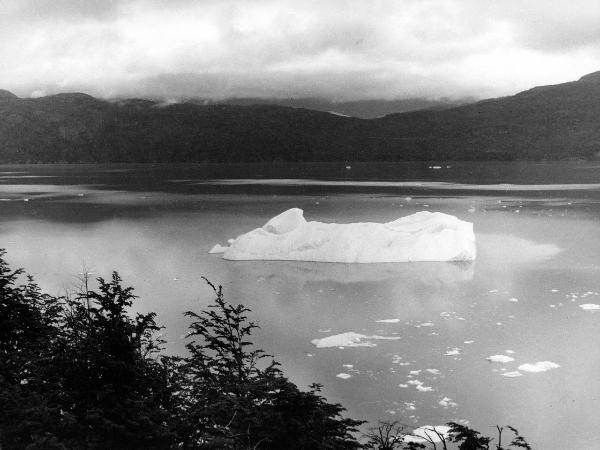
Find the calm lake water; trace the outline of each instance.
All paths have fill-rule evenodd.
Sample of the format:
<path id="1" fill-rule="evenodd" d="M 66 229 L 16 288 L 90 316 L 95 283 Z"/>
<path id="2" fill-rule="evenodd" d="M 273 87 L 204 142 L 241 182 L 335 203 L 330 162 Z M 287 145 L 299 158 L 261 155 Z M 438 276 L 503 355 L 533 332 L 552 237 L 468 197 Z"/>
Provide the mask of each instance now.
<path id="1" fill-rule="evenodd" d="M 223 285 L 227 298 L 248 305 L 262 328 L 254 337 L 257 344 L 276 356 L 292 379 L 301 386 L 321 382 L 329 400 L 342 402 L 352 417 L 372 420 L 393 418 L 417 427 L 467 419 L 477 429 L 492 434 L 495 423 L 516 425 L 537 449 L 598 448 L 600 421 L 596 406 L 600 392 L 600 313 L 581 305 L 600 305 L 600 166 L 591 164 L 474 163 L 424 164 L 291 164 L 226 166 L 0 166 L 0 247 L 7 248 L 10 263 L 27 268 L 43 288 L 58 295 L 73 287 L 83 269 L 107 277 L 116 269 L 141 298 L 137 308 L 157 312 L 172 352 L 182 352 L 187 322 L 182 312 L 203 307 L 213 299 L 201 276 Z M 356 265 L 290 262 L 231 262 L 207 253 L 213 245 L 263 225 L 269 218 L 293 206 L 304 209 L 306 219 L 329 222 L 388 221 L 422 210 L 445 212 L 474 223 L 479 258 L 471 264 L 427 263 Z M 316 349 L 311 340 L 349 331 L 401 339 L 373 341 L 374 347 Z M 549 361 L 559 366 L 544 372 L 517 370 L 520 365 Z M 493 355 L 505 355 L 515 360 L 502 363 L 485 359 Z M 346 380 L 335 376 L 342 373 L 352 376 Z"/>

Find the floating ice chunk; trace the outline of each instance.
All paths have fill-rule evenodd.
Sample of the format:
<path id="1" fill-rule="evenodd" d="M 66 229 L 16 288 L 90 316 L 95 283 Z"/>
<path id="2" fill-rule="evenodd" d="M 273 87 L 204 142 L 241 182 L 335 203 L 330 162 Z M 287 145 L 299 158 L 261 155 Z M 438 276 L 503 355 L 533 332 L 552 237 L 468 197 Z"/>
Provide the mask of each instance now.
<path id="1" fill-rule="evenodd" d="M 424 322 L 419 324 L 415 326 L 416 328 L 425 327 L 431 327 L 435 326 L 433 322 L 427 321 L 429 322 Z"/>
<path id="2" fill-rule="evenodd" d="M 594 311 L 596 310 L 600 310 L 600 305 L 596 304 L 583 304 L 579 305 L 579 307 L 584 310 L 590 310 Z"/>
<path id="3" fill-rule="evenodd" d="M 411 375 L 419 375 L 421 372 L 421 370 L 413 370 L 408 373 Z"/>
<path id="4" fill-rule="evenodd" d="M 511 378 L 520 377 L 522 376 L 522 373 L 518 371 L 509 371 L 511 372 L 506 372 L 502 373 L 502 376 Z"/>
<path id="5" fill-rule="evenodd" d="M 462 352 L 463 351 L 459 348 L 449 348 L 445 353 L 446 356 L 457 356 L 461 354 Z"/>
<path id="6" fill-rule="evenodd" d="M 392 319 L 388 319 L 376 320 L 377 323 L 399 323 L 400 321 L 400 319 L 396 318 Z"/>
<path id="7" fill-rule="evenodd" d="M 310 342 L 318 348 L 343 347 L 374 347 L 375 345 L 371 340 L 397 340 L 401 337 L 390 337 L 374 335 L 369 336 L 353 332 L 347 332 L 339 334 L 320 339 L 315 339 Z"/>
<path id="8" fill-rule="evenodd" d="M 507 301 L 512 302 L 514 302 L 515 303 L 519 301 L 517 298 L 511 298 Z"/>
<path id="9" fill-rule="evenodd" d="M 412 433 L 403 437 L 403 442 L 408 443 L 422 443 L 433 442 L 437 443 L 443 440 L 447 439 L 450 433 L 450 427 L 443 425 L 437 426 L 433 426 L 427 425 L 414 429 Z"/>
<path id="10" fill-rule="evenodd" d="M 514 358 L 511 357 L 506 355 L 493 355 L 486 358 L 488 361 L 498 363 L 506 363 L 513 362 Z"/>
<path id="11" fill-rule="evenodd" d="M 445 397 L 437 403 L 446 409 L 455 407 L 458 405 L 452 399 L 448 397 Z"/>
<path id="12" fill-rule="evenodd" d="M 302 209 L 292 208 L 271 219 L 261 228 L 255 229 L 236 238 L 224 252 L 223 258 L 230 260 L 293 260 L 322 262 L 371 263 L 422 261 L 470 261 L 476 258 L 476 249 L 472 223 L 462 221 L 453 216 L 437 212 L 422 211 L 387 223 L 356 223 L 344 224 L 313 222 L 308 222 L 304 219 Z"/>
<path id="13" fill-rule="evenodd" d="M 213 246 L 209 252 L 209 254 L 220 254 L 225 252 L 228 248 L 228 247 L 220 245 L 221 244 L 217 244 Z"/>
<path id="14" fill-rule="evenodd" d="M 318 348 L 341 347 L 356 347 L 361 346 L 372 347 L 376 345 L 369 342 L 364 342 L 368 336 L 353 332 L 347 332 L 320 339 L 315 339 L 310 342 Z"/>
<path id="15" fill-rule="evenodd" d="M 560 365 L 550 361 L 542 361 L 532 364 L 528 363 L 520 365 L 518 368 L 521 371 L 536 373 L 543 372 L 560 367 Z"/>
<path id="16" fill-rule="evenodd" d="M 427 369 L 425 370 L 431 374 L 436 375 L 440 375 L 440 371 L 437 369 Z"/>
<path id="17" fill-rule="evenodd" d="M 351 364 L 343 364 L 343 367 L 347 369 L 352 369 L 353 367 L 353 365 Z"/>
<path id="18" fill-rule="evenodd" d="M 401 388 L 408 388 L 408 384 L 399 384 L 398 386 Z"/>
<path id="19" fill-rule="evenodd" d="M 337 377 L 344 380 L 348 379 L 352 377 L 353 376 L 347 373 L 339 373 L 335 376 Z"/>
<path id="20" fill-rule="evenodd" d="M 419 380 L 409 380 L 406 382 L 410 385 L 413 385 L 420 392 L 429 392 L 433 390 L 433 388 L 428 386 L 425 386 L 423 382 Z"/>

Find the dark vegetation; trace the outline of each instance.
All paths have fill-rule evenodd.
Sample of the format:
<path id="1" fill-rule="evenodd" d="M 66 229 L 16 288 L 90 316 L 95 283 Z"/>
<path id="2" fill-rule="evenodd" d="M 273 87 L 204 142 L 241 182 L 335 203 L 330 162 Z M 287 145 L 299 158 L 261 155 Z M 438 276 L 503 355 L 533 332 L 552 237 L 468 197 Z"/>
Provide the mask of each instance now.
<path id="1" fill-rule="evenodd" d="M 406 442 L 403 438 L 411 431 L 396 423 L 383 423 L 361 437 L 356 430 L 363 422 L 343 417 L 344 407 L 329 402 L 320 394 L 320 385 L 312 385 L 308 391 L 302 391 L 286 377 L 271 356 L 253 347 L 250 339 L 257 326 L 247 318 L 248 309 L 241 305 L 235 306 L 225 301 L 221 288 L 208 283 L 215 293 L 215 301 L 204 312 L 187 312 L 190 322 L 187 349 L 189 353 L 186 357 L 167 356 L 160 351 L 163 345 L 154 313 L 132 315 L 130 310 L 135 297 L 132 288 L 123 286 L 117 272 L 108 281 L 98 277 L 96 290 L 89 289 L 87 277 L 76 294 L 60 298 L 46 294 L 21 270 L 12 270 L 6 262 L 4 252 L 0 250 L 0 448 L 42 450 L 75 449 L 351 449 L 418 449 L 457 448 L 462 450 L 531 448 L 517 431 L 509 427 L 515 436 L 508 447 L 502 447 L 502 428 L 498 428 L 499 441 L 491 448 L 490 439 L 463 425 L 452 423 L 450 435 L 443 443 L 431 438 L 418 442 Z"/>
<path id="2" fill-rule="evenodd" d="M 194 162 L 327 161 L 527 160 L 589 159 L 600 156 L 600 128 L 596 125 L 600 112 L 600 71 L 586 76 L 575 82 L 533 88 L 515 95 L 441 110 L 425 110 L 395 114 L 369 120 L 334 115 L 326 112 L 272 105 L 204 105 L 191 102 L 165 105 L 146 100 L 133 99 L 114 102 L 103 101 L 84 94 L 62 94 L 35 99 L 20 99 L 5 91 L 0 91 L 0 163 L 113 162 Z"/>

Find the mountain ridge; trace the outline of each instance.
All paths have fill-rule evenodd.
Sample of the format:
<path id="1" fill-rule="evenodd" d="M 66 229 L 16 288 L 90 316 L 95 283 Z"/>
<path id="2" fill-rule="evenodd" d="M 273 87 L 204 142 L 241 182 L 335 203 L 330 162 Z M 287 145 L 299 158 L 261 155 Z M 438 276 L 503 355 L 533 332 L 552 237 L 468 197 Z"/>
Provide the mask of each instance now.
<path id="1" fill-rule="evenodd" d="M 101 100 L 83 93 L 64 93 L 32 99 L 23 99 L 6 94 L 0 105 L 0 162 L 217 162 L 272 161 L 399 161 L 422 160 L 518 160 L 594 159 L 600 155 L 600 131 L 596 118 L 600 116 L 600 72 L 594 72 L 571 82 L 534 88 L 509 96 L 485 100 L 444 109 L 403 112 L 372 119 L 348 117 L 330 112 L 268 104 L 256 105 L 173 103 L 141 99 Z"/>

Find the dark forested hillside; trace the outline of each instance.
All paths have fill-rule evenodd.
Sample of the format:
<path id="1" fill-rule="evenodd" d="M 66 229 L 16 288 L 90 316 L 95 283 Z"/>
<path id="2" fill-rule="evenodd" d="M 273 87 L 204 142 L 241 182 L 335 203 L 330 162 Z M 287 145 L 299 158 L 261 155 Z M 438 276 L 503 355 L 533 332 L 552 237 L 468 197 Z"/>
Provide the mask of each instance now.
<path id="1" fill-rule="evenodd" d="M 594 158 L 600 154 L 600 72 L 587 75 L 575 82 L 534 88 L 509 97 L 488 100 L 443 110 L 427 110 L 388 115 L 379 119 L 364 120 L 317 111 L 272 105 L 202 105 L 191 103 L 164 105 L 146 100 L 131 99 L 115 102 L 100 100 L 84 94 L 62 94 L 34 99 L 20 99 L 6 91 L 0 91 L 0 162 L 145 162 L 344 161 L 465 160 Z"/>

